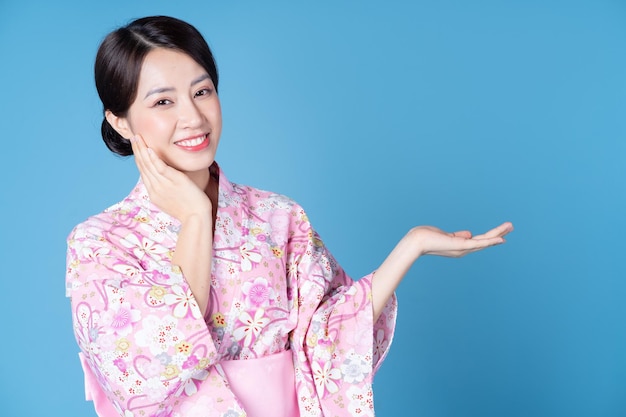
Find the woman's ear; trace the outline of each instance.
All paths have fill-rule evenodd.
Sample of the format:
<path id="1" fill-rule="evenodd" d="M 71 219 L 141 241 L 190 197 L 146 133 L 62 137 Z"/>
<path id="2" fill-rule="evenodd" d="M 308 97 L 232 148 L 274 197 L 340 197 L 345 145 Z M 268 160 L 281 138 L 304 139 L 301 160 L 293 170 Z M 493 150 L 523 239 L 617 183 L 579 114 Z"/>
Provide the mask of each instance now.
<path id="1" fill-rule="evenodd" d="M 108 122 L 114 129 L 119 135 L 126 139 L 131 139 L 134 135 L 129 125 L 127 118 L 117 116 L 109 110 L 105 110 L 105 117 Z"/>

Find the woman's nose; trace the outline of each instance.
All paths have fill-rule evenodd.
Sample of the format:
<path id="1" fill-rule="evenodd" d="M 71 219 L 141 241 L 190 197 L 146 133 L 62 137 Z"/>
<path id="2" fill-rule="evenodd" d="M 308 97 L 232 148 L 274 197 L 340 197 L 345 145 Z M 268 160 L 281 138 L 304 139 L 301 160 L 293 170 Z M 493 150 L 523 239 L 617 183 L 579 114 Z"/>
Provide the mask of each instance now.
<path id="1" fill-rule="evenodd" d="M 179 114 L 179 120 L 182 126 L 182 127 L 191 128 L 197 127 L 202 124 L 203 119 L 203 115 L 202 113 L 192 98 L 191 100 L 187 100 L 180 103 Z"/>

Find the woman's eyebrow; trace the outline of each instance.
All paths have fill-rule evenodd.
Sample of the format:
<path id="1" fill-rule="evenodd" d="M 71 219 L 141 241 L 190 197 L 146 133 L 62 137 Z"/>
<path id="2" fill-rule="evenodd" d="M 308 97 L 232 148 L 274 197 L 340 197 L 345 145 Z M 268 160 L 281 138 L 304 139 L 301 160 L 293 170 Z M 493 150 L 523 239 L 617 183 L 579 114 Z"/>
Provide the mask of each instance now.
<path id="1" fill-rule="evenodd" d="M 176 90 L 172 87 L 157 87 L 148 91 L 144 98 L 145 99 L 151 95 L 166 92 L 170 92 Z M 207 74 L 203 74 L 191 82 L 190 86 L 194 86 L 198 84 L 207 79 L 210 79 L 210 76 Z"/>
<path id="2" fill-rule="evenodd" d="M 193 86 L 207 79 L 210 79 L 210 77 L 209 75 L 205 73 L 194 80 L 192 81 L 191 86 Z"/>
<path id="3" fill-rule="evenodd" d="M 174 91 L 174 88 L 172 87 L 156 87 L 158 88 L 154 88 L 148 91 L 144 98 L 145 99 L 151 95 L 160 93 Z"/>

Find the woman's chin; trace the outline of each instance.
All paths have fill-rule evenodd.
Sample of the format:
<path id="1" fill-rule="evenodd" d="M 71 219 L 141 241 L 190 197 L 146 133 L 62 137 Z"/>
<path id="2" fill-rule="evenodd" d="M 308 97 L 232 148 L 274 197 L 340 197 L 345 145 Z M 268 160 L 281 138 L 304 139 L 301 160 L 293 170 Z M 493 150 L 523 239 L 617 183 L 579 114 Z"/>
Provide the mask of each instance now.
<path id="1" fill-rule="evenodd" d="M 168 165 L 178 170 L 187 174 L 200 173 L 206 171 L 214 162 L 214 157 L 204 157 L 202 158 L 193 158 L 193 160 L 187 160 L 165 161 Z"/>

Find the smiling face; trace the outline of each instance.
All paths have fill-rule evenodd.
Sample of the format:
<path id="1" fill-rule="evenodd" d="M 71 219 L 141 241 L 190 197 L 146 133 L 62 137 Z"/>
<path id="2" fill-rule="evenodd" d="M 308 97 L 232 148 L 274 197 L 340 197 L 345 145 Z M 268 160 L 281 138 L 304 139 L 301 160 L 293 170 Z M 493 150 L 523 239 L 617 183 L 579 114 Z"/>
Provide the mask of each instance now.
<path id="1" fill-rule="evenodd" d="M 136 97 L 125 117 L 118 117 L 107 111 L 106 117 L 109 122 L 122 137 L 129 139 L 135 135 L 140 135 L 148 147 L 153 149 L 157 155 L 169 165 L 188 174 L 205 170 L 214 162 L 221 132 L 222 122 L 220 102 L 211 78 L 204 68 L 186 54 L 172 49 L 156 48 L 146 55 L 140 72 Z"/>

